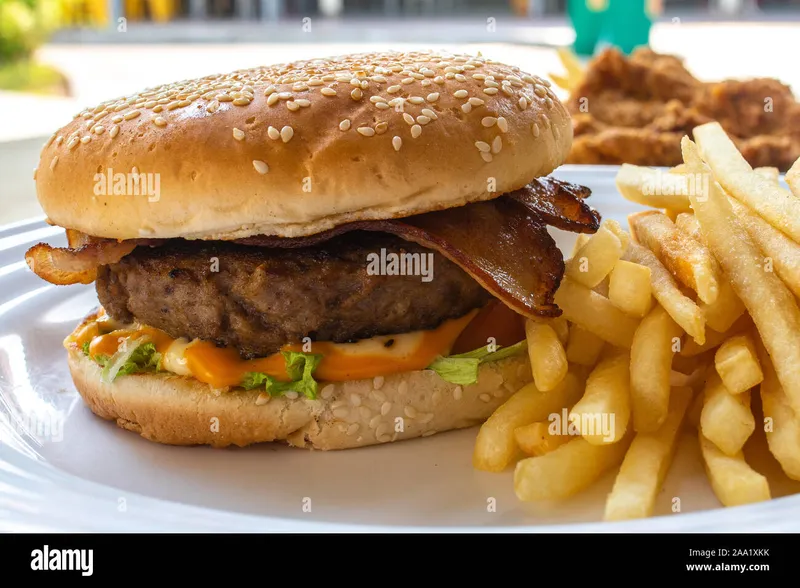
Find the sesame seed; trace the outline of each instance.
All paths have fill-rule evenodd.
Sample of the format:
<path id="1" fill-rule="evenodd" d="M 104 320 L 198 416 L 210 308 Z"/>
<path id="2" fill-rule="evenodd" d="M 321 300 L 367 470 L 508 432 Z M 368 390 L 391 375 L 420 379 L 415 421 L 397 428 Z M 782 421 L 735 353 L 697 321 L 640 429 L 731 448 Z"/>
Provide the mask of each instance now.
<path id="1" fill-rule="evenodd" d="M 300 98 L 302 99 L 297 99 L 293 102 L 302 108 L 310 107 L 311 103 L 309 100 Z"/>
<path id="2" fill-rule="evenodd" d="M 399 85 L 392 85 L 387 88 L 387 93 L 392 94 L 399 92 L 401 90 L 401 86 Z"/>
<path id="3" fill-rule="evenodd" d="M 58 155 L 54 156 L 50 164 L 49 168 L 52 172 L 56 166 L 58 162 Z M 34 175 L 34 180 L 35 178 L 35 173 Z"/>
<path id="4" fill-rule="evenodd" d="M 484 393 L 480 395 L 479 394 L 479 399 L 483 401 L 483 402 L 487 402 L 487 403 L 491 401 L 491 396 L 488 394 Z"/>
<path id="5" fill-rule="evenodd" d="M 237 128 L 233 128 L 233 137 L 238 141 L 243 141 L 245 137 L 245 133 L 241 130 Z"/>
<path id="6" fill-rule="evenodd" d="M 388 103 L 384 102 L 377 102 L 375 105 L 376 108 L 383 110 L 389 109 L 390 107 Z"/>
<path id="7" fill-rule="evenodd" d="M 532 133 L 534 137 L 538 138 L 540 134 L 540 130 L 538 124 L 534 122 L 531 126 Z"/>
<path id="8" fill-rule="evenodd" d="M 124 119 L 123 117 L 119 115 L 115 115 L 111 119 L 113 123 L 118 123 L 123 121 Z"/>
<path id="9" fill-rule="evenodd" d="M 358 407 L 358 409 L 359 415 L 362 420 L 367 420 L 371 418 L 372 418 L 372 414 L 371 410 L 367 407 L 362 405 Z"/>
<path id="10" fill-rule="evenodd" d="M 374 95 L 370 97 L 370 102 L 374 104 L 378 103 L 379 102 L 385 102 L 386 100 L 380 96 L 378 95 Z"/>
<path id="11" fill-rule="evenodd" d="M 269 169 L 268 165 L 263 161 L 259 160 L 255 160 L 252 162 L 255 169 L 258 173 L 263 175 L 268 173 Z"/>
<path id="12" fill-rule="evenodd" d="M 430 109 L 426 108 L 425 108 L 421 110 L 422 114 L 433 120 L 438 120 L 438 117 L 434 111 Z"/>
<path id="13" fill-rule="evenodd" d="M 206 111 L 209 113 L 213 113 L 217 111 L 220 105 L 219 101 L 215 100 L 212 100 L 206 107 Z"/>
<path id="14" fill-rule="evenodd" d="M 347 418 L 349 415 L 349 410 L 345 408 L 338 408 L 334 410 L 333 409 L 332 413 L 334 417 L 342 419 Z"/>
<path id="15" fill-rule="evenodd" d="M 293 85 L 293 91 L 307 91 L 309 87 L 308 86 L 307 84 L 303 83 L 297 83 Z"/>
<path id="16" fill-rule="evenodd" d="M 458 90 L 452 95 L 457 98 L 465 98 L 469 95 L 468 94 L 467 90 L 461 89 L 462 90 Z"/>
<path id="17" fill-rule="evenodd" d="M 366 137 L 371 137 L 375 135 L 375 131 L 373 128 L 369 127 L 358 127 L 357 130 L 358 133 Z"/>
<path id="18" fill-rule="evenodd" d="M 123 116 L 124 120 L 131 120 L 139 116 L 141 111 L 135 110 L 127 113 Z"/>
<path id="19" fill-rule="evenodd" d="M 373 380 L 373 386 L 375 390 L 380 390 L 384 384 L 385 380 L 386 379 L 382 376 L 376 376 Z"/>
<path id="20" fill-rule="evenodd" d="M 399 395 L 404 395 L 406 394 L 408 390 L 408 386 L 407 382 L 403 381 L 401 381 L 399 385 L 397 390 Z"/>
<path id="21" fill-rule="evenodd" d="M 354 393 L 350 395 L 350 400 L 351 404 L 355 407 L 361 406 L 362 402 L 362 401 L 361 397 L 357 394 Z"/>
<path id="22" fill-rule="evenodd" d="M 291 111 L 295 111 L 299 110 L 300 107 L 296 102 L 292 101 L 288 101 L 286 104 L 287 108 Z"/>
<path id="23" fill-rule="evenodd" d="M 267 100 L 267 104 L 268 106 L 272 106 L 278 102 L 280 98 L 278 93 L 273 93 L 268 96 Z"/>
<path id="24" fill-rule="evenodd" d="M 421 115 L 417 117 L 416 122 L 421 125 L 425 125 L 427 124 L 431 121 L 430 117 L 428 117 L 424 115 Z"/>
<path id="25" fill-rule="evenodd" d="M 376 134 L 381 134 L 385 133 L 388 129 L 388 125 L 389 124 L 384 121 L 380 122 L 381 123 L 376 124 L 375 128 Z"/>
<path id="26" fill-rule="evenodd" d="M 322 79 L 314 77 L 312 77 L 307 81 L 308 86 L 312 86 L 312 87 L 321 85 L 324 83 Z"/>
<path id="27" fill-rule="evenodd" d="M 538 85 L 534 85 L 534 91 L 535 95 L 543 99 L 546 95 L 546 90 L 547 89 L 542 86 Z"/>
<path id="28" fill-rule="evenodd" d="M 391 403 L 387 401 L 382 404 L 380 410 L 381 415 L 386 416 L 390 411 L 392 407 Z"/>
<path id="29" fill-rule="evenodd" d="M 444 84 L 445 82 L 444 78 L 441 76 L 437 76 L 434 78 L 434 82 L 438 84 Z"/>
<path id="30" fill-rule="evenodd" d="M 351 80 L 350 78 L 350 84 L 356 87 L 360 87 L 360 80 L 356 78 L 352 78 Z"/>
<path id="31" fill-rule="evenodd" d="M 398 136 L 394 136 L 392 140 L 392 144 L 395 150 L 395 151 L 399 151 L 402 146 L 402 138 Z"/>
<path id="32" fill-rule="evenodd" d="M 409 418 L 416 418 L 418 413 L 417 413 L 416 409 L 412 406 L 406 406 L 404 409 L 404 414 Z"/>
<path id="33" fill-rule="evenodd" d="M 483 141 L 476 141 L 475 144 L 479 151 L 484 152 L 488 152 L 491 150 L 491 146 L 487 143 Z"/>
<path id="34" fill-rule="evenodd" d="M 351 127 L 351 121 L 348 119 L 343 119 L 339 124 L 339 129 L 342 131 L 346 131 L 350 129 Z"/>
<path id="35" fill-rule="evenodd" d="M 466 114 L 470 113 L 472 109 L 472 105 L 468 102 L 465 102 L 467 103 L 462 104 L 461 108 L 464 113 Z"/>
<path id="36" fill-rule="evenodd" d="M 374 429 L 381 423 L 381 416 L 379 415 L 375 415 L 377 416 L 372 417 L 369 422 L 369 428 Z"/>
<path id="37" fill-rule="evenodd" d="M 412 104 L 417 105 L 421 104 L 425 101 L 422 97 L 416 96 L 412 96 L 408 98 L 408 101 Z"/>
<path id="38" fill-rule="evenodd" d="M 488 87 L 495 88 L 495 89 L 499 88 L 500 84 L 499 84 L 493 80 L 488 78 L 484 81 L 484 85 Z"/>
<path id="39" fill-rule="evenodd" d="M 118 135 L 119 131 L 119 126 L 117 125 L 113 125 L 110 129 L 109 133 L 112 139 L 116 137 Z"/>
<path id="40" fill-rule="evenodd" d="M 384 76 L 380 75 L 375 75 L 371 77 L 371 80 L 376 82 L 379 83 L 385 83 L 388 81 L 387 80 Z"/>
<path id="41" fill-rule="evenodd" d="M 406 77 L 401 80 L 401 82 L 403 85 L 407 85 L 412 83 L 414 82 L 414 78 L 412 77 Z"/>
<path id="42" fill-rule="evenodd" d="M 250 104 L 251 100 L 248 98 L 244 97 L 240 97 L 233 100 L 233 104 L 236 106 L 245 106 Z"/>
<path id="43" fill-rule="evenodd" d="M 137 166 L 132 166 L 131 171 L 132 174 L 137 175 L 139 174 L 139 170 Z"/>
<path id="44" fill-rule="evenodd" d="M 268 137 L 273 140 L 278 140 L 280 137 L 280 131 L 276 128 L 272 126 L 269 126 L 267 132 Z"/>
<path id="45" fill-rule="evenodd" d="M 80 142 L 83 144 L 88 144 L 92 139 L 93 138 L 89 135 L 86 135 L 80 139 Z"/>
<path id="46" fill-rule="evenodd" d="M 55 143 L 57 147 L 58 146 L 62 143 L 64 139 L 62 135 L 61 137 L 60 135 L 55 139 Z"/>
<path id="47" fill-rule="evenodd" d="M 334 410 L 338 408 L 347 406 L 347 402 L 343 400 L 337 400 L 330 405 L 330 410 Z"/>
<path id="48" fill-rule="evenodd" d="M 292 139 L 294 135 L 294 129 L 290 126 L 285 126 L 281 128 L 280 134 L 281 138 L 284 143 L 288 143 Z"/>
<path id="49" fill-rule="evenodd" d="M 178 103 L 178 107 L 184 107 L 189 106 L 192 102 L 191 100 L 185 99 L 183 100 L 182 100 Z"/>
<path id="50" fill-rule="evenodd" d="M 269 394 L 265 393 L 260 393 L 256 399 L 255 404 L 259 406 L 265 405 L 266 404 L 271 400 L 271 396 Z"/>
<path id="51" fill-rule="evenodd" d="M 526 110 L 528 105 L 527 99 L 524 96 L 519 98 L 518 105 L 520 109 L 521 110 Z"/>
<path id="52" fill-rule="evenodd" d="M 488 116 L 483 118 L 482 118 L 481 122 L 483 126 L 488 128 L 493 126 L 497 123 L 498 119 L 495 117 Z"/>
<path id="53" fill-rule="evenodd" d="M 329 384 L 322 388 L 322 389 L 320 394 L 323 399 L 327 400 L 331 398 L 333 394 L 334 390 L 334 386 L 333 384 Z"/>
<path id="54" fill-rule="evenodd" d="M 292 93 L 290 92 L 279 92 L 277 95 L 280 100 L 288 100 L 292 99 Z"/>
<path id="55" fill-rule="evenodd" d="M 163 108 L 160 104 L 152 109 L 154 113 L 158 113 L 162 112 Z"/>
<path id="56" fill-rule="evenodd" d="M 458 384 L 453 391 L 453 396 L 455 400 L 460 400 L 462 397 L 462 387 Z"/>
<path id="57" fill-rule="evenodd" d="M 381 423 L 376 429 L 375 435 L 377 440 L 382 441 L 386 440 L 386 441 L 390 440 L 390 426 L 385 423 Z"/>
<path id="58" fill-rule="evenodd" d="M 328 97 L 336 96 L 336 92 L 333 88 L 329 87 L 323 87 L 320 91 L 321 94 Z"/>
<path id="59" fill-rule="evenodd" d="M 216 96 L 216 99 L 220 102 L 231 102 L 235 99 L 231 96 L 223 93 Z"/>
<path id="60" fill-rule="evenodd" d="M 419 419 L 418 419 L 420 423 L 425 424 L 429 423 L 434 417 L 434 413 L 425 413 L 421 415 L 420 415 Z"/>
<path id="61" fill-rule="evenodd" d="M 489 87 L 490 88 L 485 88 L 484 87 L 483 92 L 488 95 L 493 95 L 497 94 L 498 90 L 497 88 Z"/>
<path id="62" fill-rule="evenodd" d="M 166 126 L 167 122 L 163 117 L 158 116 L 153 119 L 154 124 L 157 126 L 162 127 Z"/>
<path id="63" fill-rule="evenodd" d="M 460 82 L 464 82 L 466 81 L 466 77 L 462 74 L 459 73 L 455 75 L 455 79 Z"/>
<path id="64" fill-rule="evenodd" d="M 554 105 L 554 103 L 552 99 L 548 97 L 546 97 L 545 100 L 545 104 L 548 109 L 552 109 Z"/>
<path id="65" fill-rule="evenodd" d="M 502 140 L 500 135 L 499 135 L 493 140 L 492 145 L 492 153 L 496 154 L 499 153 L 502 148 Z"/>
<path id="66" fill-rule="evenodd" d="M 429 102 L 436 102 L 439 98 L 440 94 L 438 92 L 434 92 L 427 95 L 426 100 Z"/>
<path id="67" fill-rule="evenodd" d="M 289 391 L 285 393 L 285 397 L 291 400 L 296 400 L 299 396 L 298 392 L 294 391 Z"/>
<path id="68" fill-rule="evenodd" d="M 493 159 L 492 155 L 489 153 L 481 152 L 481 157 L 482 157 L 484 161 L 488 163 L 492 161 Z"/>
<path id="69" fill-rule="evenodd" d="M 105 131 L 105 127 L 101 125 L 97 125 L 92 129 L 94 133 L 99 135 L 104 133 Z"/>
<path id="70" fill-rule="evenodd" d="M 352 99 L 357 101 L 361 99 L 363 95 L 362 91 L 360 88 L 356 88 L 351 91 L 350 95 Z"/>
<path id="71" fill-rule="evenodd" d="M 552 127 L 553 134 L 556 140 L 559 140 L 560 136 L 560 132 L 556 126 Z"/>
<path id="72" fill-rule="evenodd" d="M 420 136 L 422 132 L 422 127 L 418 124 L 416 124 L 411 127 L 411 132 L 412 138 L 417 138 Z"/>
<path id="73" fill-rule="evenodd" d="M 353 423 L 348 426 L 347 431 L 346 431 L 348 436 L 351 436 L 357 433 L 359 429 L 359 424 L 357 423 Z"/>
<path id="74" fill-rule="evenodd" d="M 437 390 L 431 395 L 431 400 L 433 404 L 438 404 L 441 400 L 441 392 Z"/>
<path id="75" fill-rule="evenodd" d="M 482 81 L 486 79 L 486 75 L 481 73 L 475 73 L 477 74 L 472 74 L 472 78 L 477 80 Z"/>
<path id="76" fill-rule="evenodd" d="M 451 72 L 445 74 L 445 79 L 451 80 L 455 78 L 455 73 Z"/>
<path id="77" fill-rule="evenodd" d="M 500 117 L 497 119 L 497 123 L 498 127 L 502 133 L 506 133 L 508 130 L 508 125 L 507 121 L 504 117 Z"/>

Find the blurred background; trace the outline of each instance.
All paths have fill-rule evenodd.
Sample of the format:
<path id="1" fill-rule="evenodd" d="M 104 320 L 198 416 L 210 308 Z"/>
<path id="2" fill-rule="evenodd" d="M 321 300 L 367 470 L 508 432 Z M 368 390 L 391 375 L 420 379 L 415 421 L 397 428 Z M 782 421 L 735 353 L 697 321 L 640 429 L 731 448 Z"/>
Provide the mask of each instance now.
<path id="1" fill-rule="evenodd" d="M 800 70 L 794 66 L 800 47 L 800 0 L 0 0 L 0 224 L 39 214 L 31 175 L 43 140 L 85 106 L 167 82 L 248 67 L 305 58 L 360 51 L 434 47 L 483 54 L 541 75 L 564 70 L 556 49 L 569 46 L 584 63 L 605 46 L 616 46 L 625 54 L 642 45 L 683 58 L 686 67 L 700 80 L 773 76 L 794 88 L 800 87 Z"/>

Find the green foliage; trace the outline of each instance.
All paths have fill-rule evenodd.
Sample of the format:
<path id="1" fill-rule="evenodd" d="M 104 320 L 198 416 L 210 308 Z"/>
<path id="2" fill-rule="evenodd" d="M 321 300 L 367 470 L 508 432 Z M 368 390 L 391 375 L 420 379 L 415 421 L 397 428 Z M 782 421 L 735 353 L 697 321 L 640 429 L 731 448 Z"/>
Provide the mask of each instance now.
<path id="1" fill-rule="evenodd" d="M 0 0 L 0 64 L 19 59 L 23 59 L 31 56 L 36 48 L 44 41 L 60 20 L 60 3 L 56 0 Z"/>

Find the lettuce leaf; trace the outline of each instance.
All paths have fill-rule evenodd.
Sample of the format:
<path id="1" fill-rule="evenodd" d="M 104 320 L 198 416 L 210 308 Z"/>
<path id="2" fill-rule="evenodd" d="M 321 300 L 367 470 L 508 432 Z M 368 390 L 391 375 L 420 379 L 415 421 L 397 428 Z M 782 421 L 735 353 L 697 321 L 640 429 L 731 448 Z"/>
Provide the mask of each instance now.
<path id="1" fill-rule="evenodd" d="M 485 346 L 469 352 L 435 359 L 427 368 L 434 371 L 444 380 L 459 385 L 469 385 L 477 383 L 479 366 L 484 363 L 501 360 L 524 352 L 527 348 L 527 341 L 522 341 L 516 344 L 499 348 L 492 353 Z"/>
<path id="2" fill-rule="evenodd" d="M 93 359 L 104 367 L 100 376 L 102 381 L 109 384 L 121 375 L 127 375 L 135 373 L 152 372 L 158 371 L 160 365 L 161 357 L 154 344 L 142 338 L 126 339 L 115 354 L 106 360 L 104 356 L 97 356 Z M 103 358 L 102 364 L 100 358 Z"/>
<path id="3" fill-rule="evenodd" d="M 282 351 L 287 374 L 291 380 L 290 382 L 283 382 L 269 375 L 258 372 L 251 372 L 245 375 L 242 386 L 249 390 L 264 386 L 266 392 L 273 396 L 280 396 L 290 391 L 294 391 L 311 399 L 316 399 L 318 388 L 318 382 L 312 377 L 323 355 L 298 352 Z"/>
<path id="4" fill-rule="evenodd" d="M 90 341 L 85 341 L 82 346 L 82 350 L 84 354 L 84 355 L 89 356 L 90 354 L 89 349 L 90 345 Z"/>

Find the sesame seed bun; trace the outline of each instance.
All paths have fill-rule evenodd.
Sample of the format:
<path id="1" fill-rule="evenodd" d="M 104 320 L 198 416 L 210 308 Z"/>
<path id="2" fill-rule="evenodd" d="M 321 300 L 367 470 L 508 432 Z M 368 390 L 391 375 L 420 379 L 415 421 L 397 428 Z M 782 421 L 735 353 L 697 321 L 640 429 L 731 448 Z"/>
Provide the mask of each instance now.
<path id="1" fill-rule="evenodd" d="M 351 448 L 425 436 L 444 431 L 472 426 L 481 423 L 512 394 L 533 379 L 527 354 L 480 365 L 478 384 L 463 387 L 448 383 L 430 370 L 409 372 L 372 379 L 322 384 L 319 399 L 277 397 L 265 402 L 267 394 L 237 388 L 219 392 L 193 378 L 164 374 L 137 374 L 120 377 L 111 384 L 101 382 L 100 367 L 77 350 L 70 350 L 68 360 L 74 383 L 87 404 L 95 414 L 152 441 L 175 445 L 244 446 L 259 442 L 282 441 L 298 447 L 328 450 Z M 395 431 L 398 416 L 402 418 L 403 432 Z"/>
<path id="2" fill-rule="evenodd" d="M 261 234 L 294 237 L 317 233 L 349 221 L 396 218 L 492 198 L 524 186 L 533 179 L 548 174 L 565 160 L 571 146 L 572 129 L 568 113 L 543 79 L 482 57 L 413 52 L 352 55 L 266 67 L 170 84 L 86 109 L 53 136 L 44 148 L 36 175 L 37 194 L 45 212 L 53 223 L 99 237 L 130 239 L 139 237 L 225 239 Z M 159 194 L 97 194 L 109 174 L 148 174 Z"/>

